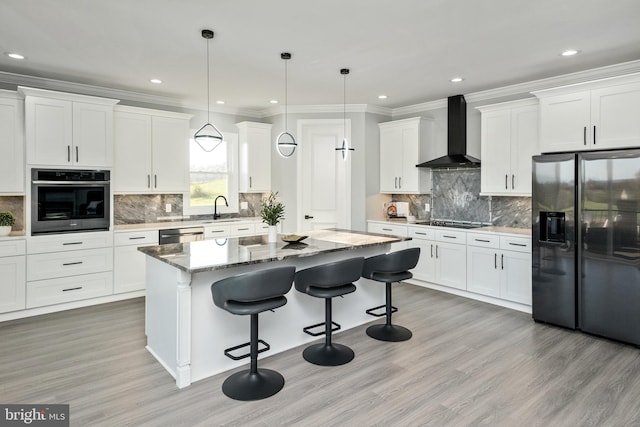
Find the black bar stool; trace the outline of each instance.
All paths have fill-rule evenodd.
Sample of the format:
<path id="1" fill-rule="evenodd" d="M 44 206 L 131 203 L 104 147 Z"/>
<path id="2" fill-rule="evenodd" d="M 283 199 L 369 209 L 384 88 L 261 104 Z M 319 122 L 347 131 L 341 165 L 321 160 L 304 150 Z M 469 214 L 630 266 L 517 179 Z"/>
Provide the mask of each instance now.
<path id="1" fill-rule="evenodd" d="M 391 283 L 409 279 L 413 277 L 412 273 L 408 271 L 416 266 L 420 255 L 420 248 L 411 248 L 402 250 L 370 257 L 365 260 L 362 273 L 362 277 L 387 284 L 386 285 L 386 304 L 366 310 L 366 313 L 376 317 L 386 317 L 386 323 L 382 324 L 373 325 L 367 328 L 366 333 L 372 338 L 384 341 L 404 341 L 410 339 L 412 334 L 408 328 L 391 324 L 392 314 L 396 312 L 397 308 L 392 305 L 392 298 Z M 385 307 L 385 313 L 374 313 L 374 311 Z"/>
<path id="2" fill-rule="evenodd" d="M 357 257 L 308 268 L 297 272 L 295 276 L 295 286 L 297 290 L 310 296 L 325 299 L 325 321 L 320 323 L 303 328 L 304 333 L 314 336 L 325 335 L 325 342 L 307 347 L 303 352 L 304 359 L 313 364 L 325 366 L 336 366 L 348 363 L 354 358 L 354 351 L 345 345 L 332 343 L 332 333 L 341 329 L 340 325 L 332 320 L 332 298 L 354 292 L 356 288 L 353 282 L 360 278 L 364 261 L 364 257 Z M 310 330 L 325 325 L 324 332 L 314 332 Z"/>
<path id="3" fill-rule="evenodd" d="M 273 370 L 257 368 L 257 360 L 258 354 L 271 349 L 268 343 L 258 339 L 258 313 L 268 310 L 273 310 L 286 304 L 287 300 L 284 295 L 291 289 L 296 267 L 277 267 L 238 275 L 220 280 L 212 284 L 211 289 L 214 304 L 219 307 L 235 315 L 250 315 L 251 322 L 250 333 L 250 342 L 233 347 L 224 350 L 224 354 L 234 360 L 239 360 L 247 357 L 251 358 L 250 369 L 238 372 L 228 377 L 222 385 L 222 390 L 225 395 L 233 399 L 245 401 L 264 399 L 277 393 L 283 388 L 285 380 L 281 374 Z M 232 351 L 250 346 L 250 352 L 242 355 L 233 355 Z M 263 349 L 258 349 L 259 344 L 263 345 Z"/>

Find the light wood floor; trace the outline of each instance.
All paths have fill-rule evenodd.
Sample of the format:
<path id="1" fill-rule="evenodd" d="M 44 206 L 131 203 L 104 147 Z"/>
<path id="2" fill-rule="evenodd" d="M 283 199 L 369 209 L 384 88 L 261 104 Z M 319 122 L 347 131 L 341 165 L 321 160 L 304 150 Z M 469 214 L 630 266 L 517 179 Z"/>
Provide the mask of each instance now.
<path id="1" fill-rule="evenodd" d="M 299 348 L 262 360 L 259 365 L 280 371 L 286 378 L 285 388 L 274 397 L 258 402 L 236 402 L 220 393 L 225 374 L 201 381 L 183 390 L 176 389 L 174 381 L 144 348 L 144 300 L 137 299 L 14 321 L 0 324 L 0 403 L 70 403 L 72 426 L 207 426 L 218 425 L 241 426 L 564 426 L 640 426 L 640 349 L 563 329 L 533 323 L 530 315 L 410 285 L 394 285 L 394 304 L 401 309 L 393 319 L 414 331 L 412 340 L 401 343 L 377 342 L 365 336 L 365 326 L 336 335 L 335 341 L 351 346 L 357 355 L 353 362 L 340 367 L 320 367 L 304 362 Z"/>

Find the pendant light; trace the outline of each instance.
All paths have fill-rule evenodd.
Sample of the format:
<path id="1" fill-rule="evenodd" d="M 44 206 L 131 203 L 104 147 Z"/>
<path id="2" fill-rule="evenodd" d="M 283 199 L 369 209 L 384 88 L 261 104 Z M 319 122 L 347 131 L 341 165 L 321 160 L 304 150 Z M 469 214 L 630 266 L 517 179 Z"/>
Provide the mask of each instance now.
<path id="1" fill-rule="evenodd" d="M 223 140 L 223 137 L 221 133 L 210 121 L 210 76 L 209 67 L 210 63 L 209 58 L 209 40 L 213 39 L 215 33 L 211 30 L 205 29 L 201 32 L 202 37 L 206 39 L 207 45 L 207 94 L 207 123 L 200 128 L 194 135 L 195 142 L 206 152 L 211 152 L 220 145 Z"/>
<path id="2" fill-rule="evenodd" d="M 348 151 L 354 151 L 354 148 L 350 147 L 349 146 L 346 134 L 346 76 L 349 74 L 350 70 L 346 68 L 340 69 L 340 74 L 344 76 L 343 89 L 343 137 L 342 144 L 341 148 L 334 149 L 341 152 L 343 160 L 346 161 L 348 156 Z"/>
<path id="3" fill-rule="evenodd" d="M 284 132 L 279 134 L 276 140 L 276 151 L 283 157 L 290 157 L 294 154 L 297 144 L 293 135 L 288 132 L 288 113 L 287 86 L 287 61 L 291 59 L 291 54 L 286 52 L 281 53 L 281 59 L 284 60 L 285 68 L 285 123 Z"/>

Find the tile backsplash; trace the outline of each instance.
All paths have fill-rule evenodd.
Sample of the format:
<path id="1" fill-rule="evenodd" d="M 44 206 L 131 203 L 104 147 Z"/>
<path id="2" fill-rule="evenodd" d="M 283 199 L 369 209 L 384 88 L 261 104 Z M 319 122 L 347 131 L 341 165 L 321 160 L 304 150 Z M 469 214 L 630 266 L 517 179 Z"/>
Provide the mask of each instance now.
<path id="1" fill-rule="evenodd" d="M 8 211 L 12 213 L 16 218 L 16 222 L 12 228 L 15 231 L 20 231 L 25 230 L 25 196 L 0 196 L 0 212 Z"/>
<path id="2" fill-rule="evenodd" d="M 173 220 L 184 217 L 184 206 L 182 194 L 155 194 L 151 195 L 114 195 L 114 225 L 128 224 L 151 223 Z M 254 217 L 259 215 L 260 207 L 261 194 L 245 193 L 239 193 L 239 202 L 247 202 L 249 208 L 245 209 L 240 209 L 239 213 L 222 214 L 221 218 L 244 217 Z M 210 219 L 213 214 L 213 209 L 210 215 L 200 215 L 190 216 L 190 219 Z M 169 213 L 165 212 L 165 207 L 168 203 L 172 205 L 172 212 Z"/>
<path id="3" fill-rule="evenodd" d="M 496 226 L 500 226 L 520 228 L 531 228 L 531 197 L 514 197 L 480 196 L 480 169 L 444 169 L 432 171 L 432 193 L 420 195 L 393 195 L 392 200 L 397 201 L 408 202 L 410 214 L 416 216 L 416 220 L 443 219 L 490 223 Z M 424 210 L 426 202 L 430 204 L 430 213 Z"/>

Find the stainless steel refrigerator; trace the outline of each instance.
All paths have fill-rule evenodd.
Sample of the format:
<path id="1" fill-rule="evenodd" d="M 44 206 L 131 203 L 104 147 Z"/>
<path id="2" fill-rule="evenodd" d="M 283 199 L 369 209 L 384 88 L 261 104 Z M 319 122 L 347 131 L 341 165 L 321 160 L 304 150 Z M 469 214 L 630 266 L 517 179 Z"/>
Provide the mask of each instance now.
<path id="1" fill-rule="evenodd" d="M 640 149 L 629 150 L 555 154 L 533 156 L 532 199 L 532 309 L 534 320 L 571 328 L 629 343 L 640 345 Z"/>

